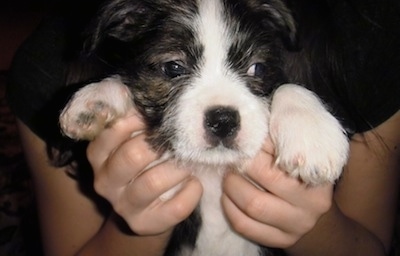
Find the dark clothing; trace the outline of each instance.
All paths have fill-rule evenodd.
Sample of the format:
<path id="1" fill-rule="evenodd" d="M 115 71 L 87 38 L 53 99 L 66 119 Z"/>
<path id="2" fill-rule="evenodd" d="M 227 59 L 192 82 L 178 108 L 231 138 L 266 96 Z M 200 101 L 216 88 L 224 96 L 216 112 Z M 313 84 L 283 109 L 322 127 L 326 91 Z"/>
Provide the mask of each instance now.
<path id="1" fill-rule="evenodd" d="M 50 22 L 43 22 L 39 28 L 25 42 L 15 55 L 9 75 L 7 94 L 9 104 L 16 115 L 21 120 L 36 133 L 45 138 L 45 131 L 40 131 L 38 125 L 35 123 L 38 115 L 59 89 L 63 87 L 65 83 L 66 65 L 64 53 L 67 43 L 65 32 L 66 28 L 62 20 L 53 20 Z"/>

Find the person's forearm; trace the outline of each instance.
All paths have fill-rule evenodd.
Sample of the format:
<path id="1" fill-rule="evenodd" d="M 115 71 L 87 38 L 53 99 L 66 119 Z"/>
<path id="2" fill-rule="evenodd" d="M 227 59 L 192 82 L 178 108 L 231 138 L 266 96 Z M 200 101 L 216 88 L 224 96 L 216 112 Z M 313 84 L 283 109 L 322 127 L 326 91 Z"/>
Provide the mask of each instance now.
<path id="1" fill-rule="evenodd" d="M 316 255 L 334 256 L 341 255 L 351 255 L 374 256 L 385 255 L 385 251 L 384 247 L 377 237 L 357 223 L 343 215 L 336 205 L 337 204 L 333 204 L 332 208 L 324 215 L 320 219 L 314 228 L 294 245 L 286 250 L 287 254 L 292 256 L 301 255 L 305 255 L 309 256 Z"/>
<path id="2" fill-rule="evenodd" d="M 103 255 L 119 255 L 152 256 L 162 256 L 168 243 L 171 232 L 167 232 L 159 235 L 151 236 L 140 236 L 133 234 L 125 224 L 120 217 L 115 214 L 110 217 L 96 235 L 76 254 L 77 256 L 92 255 L 100 256 Z"/>

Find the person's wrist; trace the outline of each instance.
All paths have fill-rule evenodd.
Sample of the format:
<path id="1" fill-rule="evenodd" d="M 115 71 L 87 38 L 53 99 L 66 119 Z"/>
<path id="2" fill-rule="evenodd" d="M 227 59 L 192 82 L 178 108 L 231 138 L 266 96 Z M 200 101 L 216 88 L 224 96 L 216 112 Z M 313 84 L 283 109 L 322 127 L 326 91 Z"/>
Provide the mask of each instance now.
<path id="1" fill-rule="evenodd" d="M 326 230 L 324 230 L 330 223 L 334 223 L 338 217 L 339 214 L 341 214 L 335 202 L 332 202 L 331 206 L 328 211 L 321 215 L 312 229 L 306 233 L 291 246 L 286 248 L 285 249 L 286 254 L 292 256 L 300 255 L 304 255 L 308 253 L 310 246 L 315 247 L 315 243 L 316 243 L 314 234 L 320 235 L 321 234 L 325 234 Z"/>

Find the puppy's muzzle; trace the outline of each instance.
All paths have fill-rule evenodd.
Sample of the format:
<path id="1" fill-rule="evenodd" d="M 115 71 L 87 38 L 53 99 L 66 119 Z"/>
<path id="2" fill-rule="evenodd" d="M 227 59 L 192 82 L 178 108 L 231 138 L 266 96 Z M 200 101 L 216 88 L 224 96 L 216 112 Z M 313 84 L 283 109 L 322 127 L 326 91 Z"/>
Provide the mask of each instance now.
<path id="1" fill-rule="evenodd" d="M 235 109 L 231 107 L 221 106 L 217 106 L 209 109 L 205 112 L 204 121 L 204 126 L 206 133 L 206 139 L 208 143 L 212 146 L 217 146 L 221 144 L 228 148 L 234 147 L 235 143 L 235 139 L 237 135 L 240 128 L 240 116 L 239 112 Z"/>

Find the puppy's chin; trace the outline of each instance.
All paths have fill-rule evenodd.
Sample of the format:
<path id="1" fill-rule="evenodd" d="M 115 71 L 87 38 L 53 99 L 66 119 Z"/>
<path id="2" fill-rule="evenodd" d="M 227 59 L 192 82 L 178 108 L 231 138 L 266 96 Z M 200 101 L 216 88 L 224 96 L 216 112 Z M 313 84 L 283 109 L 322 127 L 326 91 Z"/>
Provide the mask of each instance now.
<path id="1" fill-rule="evenodd" d="M 261 139 L 259 145 L 254 145 L 250 148 L 240 147 L 241 146 L 227 147 L 221 143 L 215 146 L 211 146 L 206 144 L 202 146 L 196 147 L 192 147 L 188 145 L 183 145 L 178 143 L 175 147 L 174 154 L 177 159 L 182 162 L 194 165 L 207 166 L 215 168 L 222 167 L 231 167 L 235 169 L 241 170 L 244 165 L 252 159 L 253 159 L 258 152 L 261 148 L 263 139 L 262 141 Z"/>

